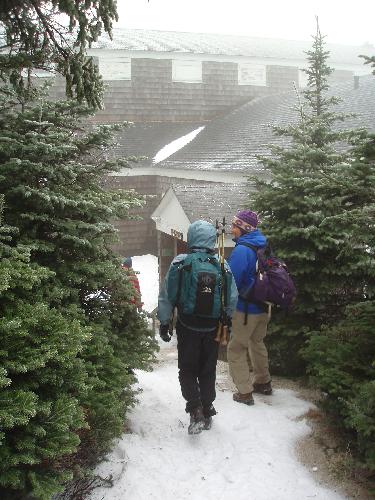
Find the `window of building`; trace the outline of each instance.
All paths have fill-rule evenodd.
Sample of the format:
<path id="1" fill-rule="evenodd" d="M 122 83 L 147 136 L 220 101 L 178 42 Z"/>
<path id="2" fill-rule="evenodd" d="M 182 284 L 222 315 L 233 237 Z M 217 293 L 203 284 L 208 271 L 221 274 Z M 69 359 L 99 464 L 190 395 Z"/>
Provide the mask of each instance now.
<path id="1" fill-rule="evenodd" d="M 117 56 L 110 57 L 99 57 L 99 71 L 102 76 L 103 80 L 131 80 L 131 58 L 127 57 Z"/>
<path id="2" fill-rule="evenodd" d="M 202 65 L 201 61 L 189 60 L 172 60 L 172 81 L 179 82 L 202 82 Z"/>
<path id="3" fill-rule="evenodd" d="M 267 85 L 266 78 L 266 65 L 255 64 L 249 63 L 238 63 L 238 85 L 244 85 L 265 86 Z"/>

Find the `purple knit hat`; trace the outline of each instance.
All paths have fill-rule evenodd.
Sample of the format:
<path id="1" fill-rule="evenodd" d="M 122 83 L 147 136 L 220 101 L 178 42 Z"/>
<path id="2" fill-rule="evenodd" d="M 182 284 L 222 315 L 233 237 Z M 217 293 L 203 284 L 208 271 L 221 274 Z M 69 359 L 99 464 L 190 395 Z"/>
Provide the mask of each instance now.
<path id="1" fill-rule="evenodd" d="M 244 210 L 237 213 L 237 215 L 233 219 L 232 223 L 238 227 L 245 232 L 251 232 L 255 228 L 256 228 L 259 222 L 258 216 L 255 212 L 248 210 Z"/>

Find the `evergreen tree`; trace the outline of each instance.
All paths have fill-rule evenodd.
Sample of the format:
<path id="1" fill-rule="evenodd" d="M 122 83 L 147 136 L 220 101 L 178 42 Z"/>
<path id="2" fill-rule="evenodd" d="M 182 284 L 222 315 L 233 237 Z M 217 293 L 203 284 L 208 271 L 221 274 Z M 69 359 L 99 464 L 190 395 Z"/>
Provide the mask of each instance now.
<path id="1" fill-rule="evenodd" d="M 92 109 L 100 106 L 103 87 L 97 69 L 84 53 L 103 28 L 110 35 L 112 20 L 117 19 L 115 0 L 11 1 L 0 4 L 0 29 L 5 50 L 0 56 L 0 190 L 4 197 L 4 216 L 8 226 L 1 229 L 1 315 L 0 319 L 1 351 L 0 397 L 4 404 L 0 410 L 0 496 L 12 499 L 29 495 L 35 498 L 49 498 L 83 467 L 90 466 L 100 454 L 107 450 L 112 438 L 121 434 L 125 412 L 135 401 L 133 368 L 149 368 L 156 345 L 143 317 L 131 303 L 133 288 L 110 247 L 117 237 L 112 220 L 126 217 L 130 208 L 142 205 L 144 201 L 133 192 L 105 190 L 102 184 L 105 176 L 129 164 L 125 159 L 114 162 L 106 162 L 101 152 L 110 144 L 112 131 L 118 127 L 103 126 L 87 131 L 81 121 L 91 113 L 81 102 L 86 101 Z M 76 97 L 78 102 L 48 102 L 44 93 L 33 86 L 31 76 L 34 68 L 56 71 L 66 76 L 68 95 Z M 69 18 L 69 26 L 65 28 L 62 14 Z"/>
<path id="2" fill-rule="evenodd" d="M 325 49 L 325 43 L 318 24 L 311 51 L 306 52 L 309 65 L 307 69 L 308 84 L 296 109 L 299 118 L 296 124 L 285 128 L 275 128 L 275 133 L 289 140 L 289 146 L 272 148 L 272 157 L 262 159 L 265 168 L 270 173 L 271 181 L 267 182 L 251 179 L 252 186 L 256 187 L 255 193 L 251 193 L 251 203 L 262 214 L 264 230 L 271 242 L 273 248 L 280 257 L 285 259 L 297 285 L 298 296 L 293 313 L 286 316 L 276 313 L 270 327 L 270 356 L 273 371 L 292 374 L 301 373 L 304 366 L 298 350 L 303 346 L 307 333 L 319 329 L 321 325 L 334 322 L 341 318 L 344 307 L 360 298 L 363 292 L 363 269 L 358 268 L 358 261 L 364 258 L 363 253 L 354 248 L 346 228 L 334 230 L 325 224 L 326 219 L 346 210 L 347 200 L 336 184 L 330 182 L 330 175 L 337 165 L 346 161 L 348 156 L 338 144 L 348 141 L 348 132 L 341 130 L 336 125 L 346 117 L 335 112 L 334 107 L 338 100 L 328 95 L 328 78 L 332 71 L 327 62 L 329 54 Z"/>
<path id="3" fill-rule="evenodd" d="M 90 336 L 90 331 L 77 317 L 77 308 L 69 307 L 63 313 L 49 306 L 46 292 L 53 279 L 53 272 L 30 262 L 30 249 L 22 245 L 13 245 L 18 232 L 13 228 L 0 224 L 0 274 L 1 280 L 0 299 L 0 336 L 1 340 L 0 361 L 1 368 L 0 379 L 0 486 L 1 496 L 5 497 L 5 491 L 24 490 L 32 489 L 36 498 L 49 498 L 58 487 L 58 483 L 69 479 L 69 472 L 58 467 L 58 460 L 65 455 L 75 452 L 80 442 L 76 431 L 85 426 L 83 410 L 76 395 L 87 391 L 87 376 L 82 361 L 77 356 Z M 44 462 L 53 464 L 49 467 L 40 465 Z"/>
<path id="4" fill-rule="evenodd" d="M 117 238 L 112 220 L 127 217 L 129 208 L 142 205 L 144 201 L 132 192 L 104 190 L 103 177 L 128 164 L 127 160 L 105 161 L 101 151 L 111 143 L 112 126 L 102 126 L 86 131 L 81 121 L 88 113 L 88 109 L 74 101 L 50 103 L 36 90 L 19 93 L 19 89 L 1 87 L 0 94 L 0 191 L 4 196 L 4 220 L 14 228 L 11 241 L 6 241 L 1 248 L 2 254 L 1 273 L 3 277 L 0 328 L 2 348 L 0 352 L 2 371 L 0 395 L 2 401 L 7 400 L 5 410 L 1 409 L 0 483 L 3 495 L 12 490 L 11 498 L 30 493 L 36 498 L 50 498 L 77 468 L 77 457 L 86 466 L 107 449 L 113 437 L 121 434 L 125 412 L 135 402 L 132 384 L 135 380 L 132 368 L 149 368 L 156 344 L 144 318 L 131 303 L 133 288 L 110 247 Z"/>
<path id="5" fill-rule="evenodd" d="M 359 56 L 365 59 L 365 64 L 369 64 L 373 68 L 373 74 L 375 74 L 375 56 L 370 57 L 363 55 Z"/>
<path id="6" fill-rule="evenodd" d="M 357 260 L 358 266 L 362 268 L 365 279 L 363 294 L 359 302 L 348 307 L 342 320 L 337 324 L 323 329 L 312 336 L 304 352 L 304 356 L 308 362 L 308 371 L 316 385 L 326 393 L 325 406 L 335 414 L 337 423 L 349 432 L 350 448 L 354 451 L 356 447 L 351 445 L 355 442 L 368 468 L 375 473 L 375 338 L 374 334 L 375 312 L 375 135 L 361 131 L 356 137 L 353 161 L 338 168 L 335 175 L 331 175 L 331 181 L 340 189 L 347 201 L 347 210 L 327 220 L 325 224 L 331 233 L 339 233 L 344 229 L 350 234 L 352 245 L 362 258 Z"/>
<path id="7" fill-rule="evenodd" d="M 32 70 L 41 69 L 62 74 L 66 80 L 67 95 L 71 97 L 75 95 L 80 101 L 85 100 L 93 108 L 101 107 L 103 85 L 98 69 L 86 55 L 86 50 L 98 37 L 103 29 L 111 36 L 112 22 L 118 20 L 115 0 L 3 0 L 0 4 L 0 19 L 1 49 L 7 49 L 0 54 L 0 78 L 4 81 L 10 80 L 12 84 L 21 88 L 29 85 Z"/>

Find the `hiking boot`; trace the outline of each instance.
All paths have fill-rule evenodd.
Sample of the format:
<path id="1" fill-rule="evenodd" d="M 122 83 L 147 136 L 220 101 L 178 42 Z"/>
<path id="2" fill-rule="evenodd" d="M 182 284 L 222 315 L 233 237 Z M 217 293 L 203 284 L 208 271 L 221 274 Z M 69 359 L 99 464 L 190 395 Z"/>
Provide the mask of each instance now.
<path id="1" fill-rule="evenodd" d="M 188 433 L 191 434 L 198 434 L 203 430 L 205 423 L 205 421 L 202 407 L 199 406 L 190 412 L 190 424 L 188 428 Z"/>
<path id="2" fill-rule="evenodd" d="M 271 381 L 268 382 L 263 384 L 261 383 L 254 383 L 253 386 L 253 392 L 265 395 L 270 395 L 272 394 L 272 390 Z"/>
<path id="3" fill-rule="evenodd" d="M 207 407 L 203 407 L 204 423 L 204 425 L 203 430 L 207 430 L 211 429 L 213 420 L 212 417 L 217 414 L 216 410 L 212 404 L 211 405 Z"/>
<path id="4" fill-rule="evenodd" d="M 245 404 L 250 406 L 253 405 L 254 405 L 254 400 L 251 393 L 242 394 L 238 392 L 233 394 L 233 400 L 237 402 Z"/>
<path id="5" fill-rule="evenodd" d="M 205 418 L 210 417 L 211 417 L 217 414 L 216 410 L 212 404 L 211 405 L 207 407 L 205 406 L 203 406 L 203 414 Z"/>
<path id="6" fill-rule="evenodd" d="M 212 422 L 213 422 L 212 416 L 209 416 L 204 418 L 204 423 L 203 430 L 210 430 L 212 426 Z"/>

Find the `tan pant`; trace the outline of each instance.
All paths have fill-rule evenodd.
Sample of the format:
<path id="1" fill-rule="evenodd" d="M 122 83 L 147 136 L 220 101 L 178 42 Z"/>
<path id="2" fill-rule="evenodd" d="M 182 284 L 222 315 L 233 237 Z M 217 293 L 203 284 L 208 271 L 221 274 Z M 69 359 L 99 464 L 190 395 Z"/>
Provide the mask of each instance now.
<path id="1" fill-rule="evenodd" d="M 230 374 L 239 392 L 243 394 L 249 393 L 253 391 L 253 382 L 260 383 L 268 383 L 271 379 L 269 371 L 268 353 L 264 341 L 267 332 L 267 328 L 269 317 L 267 313 L 257 314 L 248 314 L 247 325 L 244 325 L 244 313 L 237 311 L 233 314 L 232 323 L 232 335 L 228 345 L 228 350 L 227 354 Z M 253 371 L 253 381 L 251 375 L 251 368 Z M 249 357 L 251 364 L 247 361 Z"/>

